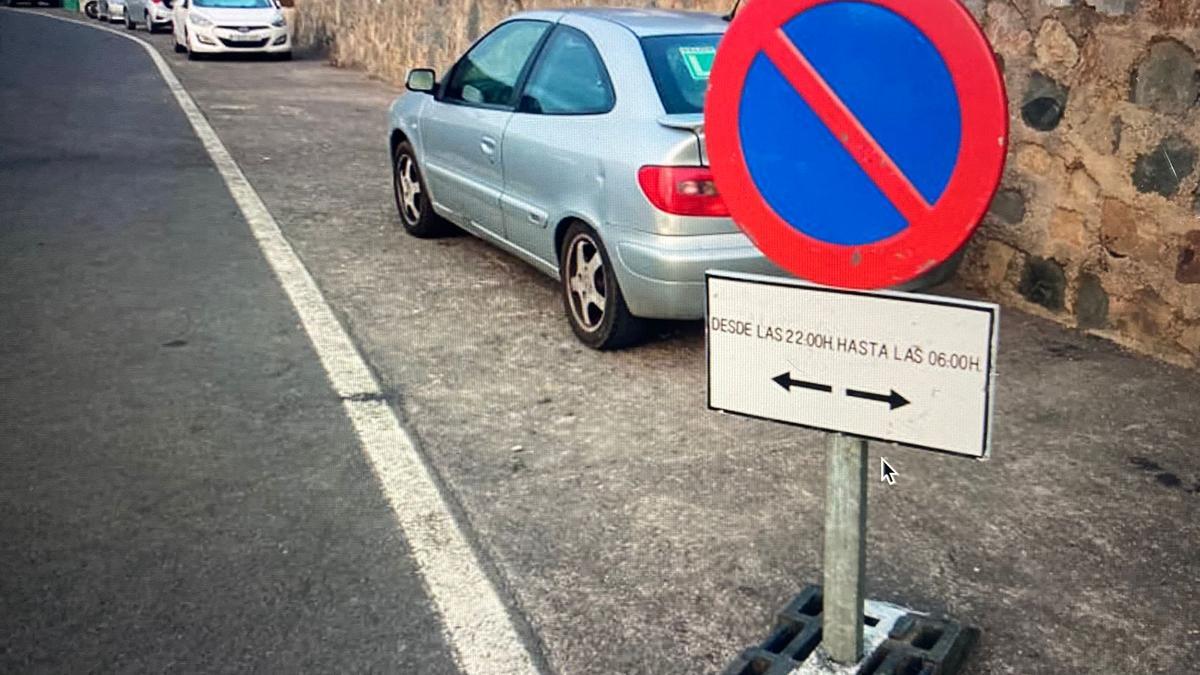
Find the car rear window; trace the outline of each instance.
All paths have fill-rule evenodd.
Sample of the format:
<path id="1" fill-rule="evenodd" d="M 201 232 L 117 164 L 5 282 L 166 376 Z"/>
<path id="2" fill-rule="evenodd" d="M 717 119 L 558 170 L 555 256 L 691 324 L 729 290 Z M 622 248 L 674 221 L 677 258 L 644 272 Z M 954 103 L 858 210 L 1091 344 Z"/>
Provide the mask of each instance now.
<path id="1" fill-rule="evenodd" d="M 705 96 L 713 60 L 721 34 L 700 34 L 696 35 L 674 35 L 647 37 L 641 40 L 643 50 L 660 98 L 668 114 L 683 114 L 703 112 Z"/>

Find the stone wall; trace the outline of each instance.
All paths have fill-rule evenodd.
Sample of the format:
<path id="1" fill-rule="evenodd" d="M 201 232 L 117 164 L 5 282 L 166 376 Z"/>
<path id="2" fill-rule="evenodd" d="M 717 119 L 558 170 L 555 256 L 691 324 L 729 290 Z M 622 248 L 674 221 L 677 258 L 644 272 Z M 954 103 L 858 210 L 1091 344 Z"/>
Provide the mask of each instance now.
<path id="1" fill-rule="evenodd" d="M 994 299 L 1109 338 L 1176 363 L 1200 367 L 1200 111 L 1200 0 L 963 0 L 985 29 L 1004 67 L 1012 114 L 1011 150 L 1004 184 L 969 251 L 961 274 L 966 283 Z M 335 64 L 360 68 L 396 84 L 411 66 L 432 65 L 442 72 L 472 40 L 508 13 L 534 7 L 595 4 L 576 0 L 297 0 L 299 41 L 326 49 Z M 723 0 L 616 1 L 607 3 L 725 11 L 729 3 Z"/>

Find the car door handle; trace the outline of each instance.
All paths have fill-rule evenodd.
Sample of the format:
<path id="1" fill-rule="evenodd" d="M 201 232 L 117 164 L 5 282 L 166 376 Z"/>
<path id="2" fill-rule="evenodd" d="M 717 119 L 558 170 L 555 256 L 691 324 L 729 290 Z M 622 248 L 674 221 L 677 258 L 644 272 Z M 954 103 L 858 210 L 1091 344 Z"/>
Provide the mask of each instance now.
<path id="1" fill-rule="evenodd" d="M 480 146 L 481 151 L 490 158 L 494 159 L 496 151 L 496 140 L 487 136 L 481 137 Z"/>

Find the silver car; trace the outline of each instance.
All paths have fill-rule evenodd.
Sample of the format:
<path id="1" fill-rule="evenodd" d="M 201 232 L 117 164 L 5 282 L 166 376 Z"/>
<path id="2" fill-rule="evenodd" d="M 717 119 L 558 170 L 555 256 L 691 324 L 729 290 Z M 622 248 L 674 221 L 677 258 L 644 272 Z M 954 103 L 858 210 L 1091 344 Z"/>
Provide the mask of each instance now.
<path id="1" fill-rule="evenodd" d="M 504 21 L 475 43 L 439 83 L 432 69 L 415 69 L 390 111 L 390 142 L 397 207 L 405 230 L 418 237 L 438 236 L 452 223 L 515 254 L 561 281 L 566 313 L 577 337 L 598 350 L 628 345 L 640 338 L 648 318 L 697 319 L 704 315 L 704 270 L 715 269 L 781 274 L 733 223 L 707 169 L 702 112 L 713 56 L 728 22 L 717 15 L 656 10 L 594 9 L 522 12 Z"/>
<path id="2" fill-rule="evenodd" d="M 132 30 L 139 24 L 144 24 L 148 32 L 153 33 L 170 27 L 173 16 L 172 0 L 126 0 L 126 5 L 124 21 L 126 27 Z"/>
<path id="3" fill-rule="evenodd" d="M 125 5 L 124 0 L 98 0 L 98 19 L 113 23 L 124 21 L 125 11 Z"/>

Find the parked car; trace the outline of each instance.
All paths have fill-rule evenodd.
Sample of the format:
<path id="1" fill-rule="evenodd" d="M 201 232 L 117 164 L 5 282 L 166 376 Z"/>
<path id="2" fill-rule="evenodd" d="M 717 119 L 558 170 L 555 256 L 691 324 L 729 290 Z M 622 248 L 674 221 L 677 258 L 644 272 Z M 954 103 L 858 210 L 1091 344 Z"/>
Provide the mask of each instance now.
<path id="1" fill-rule="evenodd" d="M 410 71 L 406 92 L 390 106 L 390 141 L 396 204 L 403 227 L 417 238 L 440 235 L 450 222 L 508 251 L 560 280 L 566 314 L 578 339 L 595 349 L 625 347 L 640 337 L 649 318 L 696 319 L 704 316 L 704 273 L 708 268 L 782 275 L 736 226 L 714 184 L 706 156 L 703 109 L 709 70 L 728 21 L 712 14 L 652 10 L 590 9 L 522 12 L 504 21 L 476 42 L 439 82 L 430 68 Z M 929 275 L 926 285 L 947 274 L 945 268 Z"/>
<path id="2" fill-rule="evenodd" d="M 168 28 L 172 21 L 173 13 L 172 0 L 126 0 L 126 8 L 124 20 L 127 29 L 134 30 L 138 24 L 144 25 L 148 32 L 152 33 Z"/>
<path id="3" fill-rule="evenodd" d="M 207 54 L 228 53 L 266 53 L 288 60 L 292 55 L 292 40 L 291 31 L 277 0 L 175 0 L 173 10 L 173 29 L 176 52 L 188 52 L 189 59 L 195 59 Z"/>
<path id="4" fill-rule="evenodd" d="M 115 23 L 123 20 L 125 12 L 125 7 L 124 0 L 98 0 L 97 11 L 99 20 Z"/>

